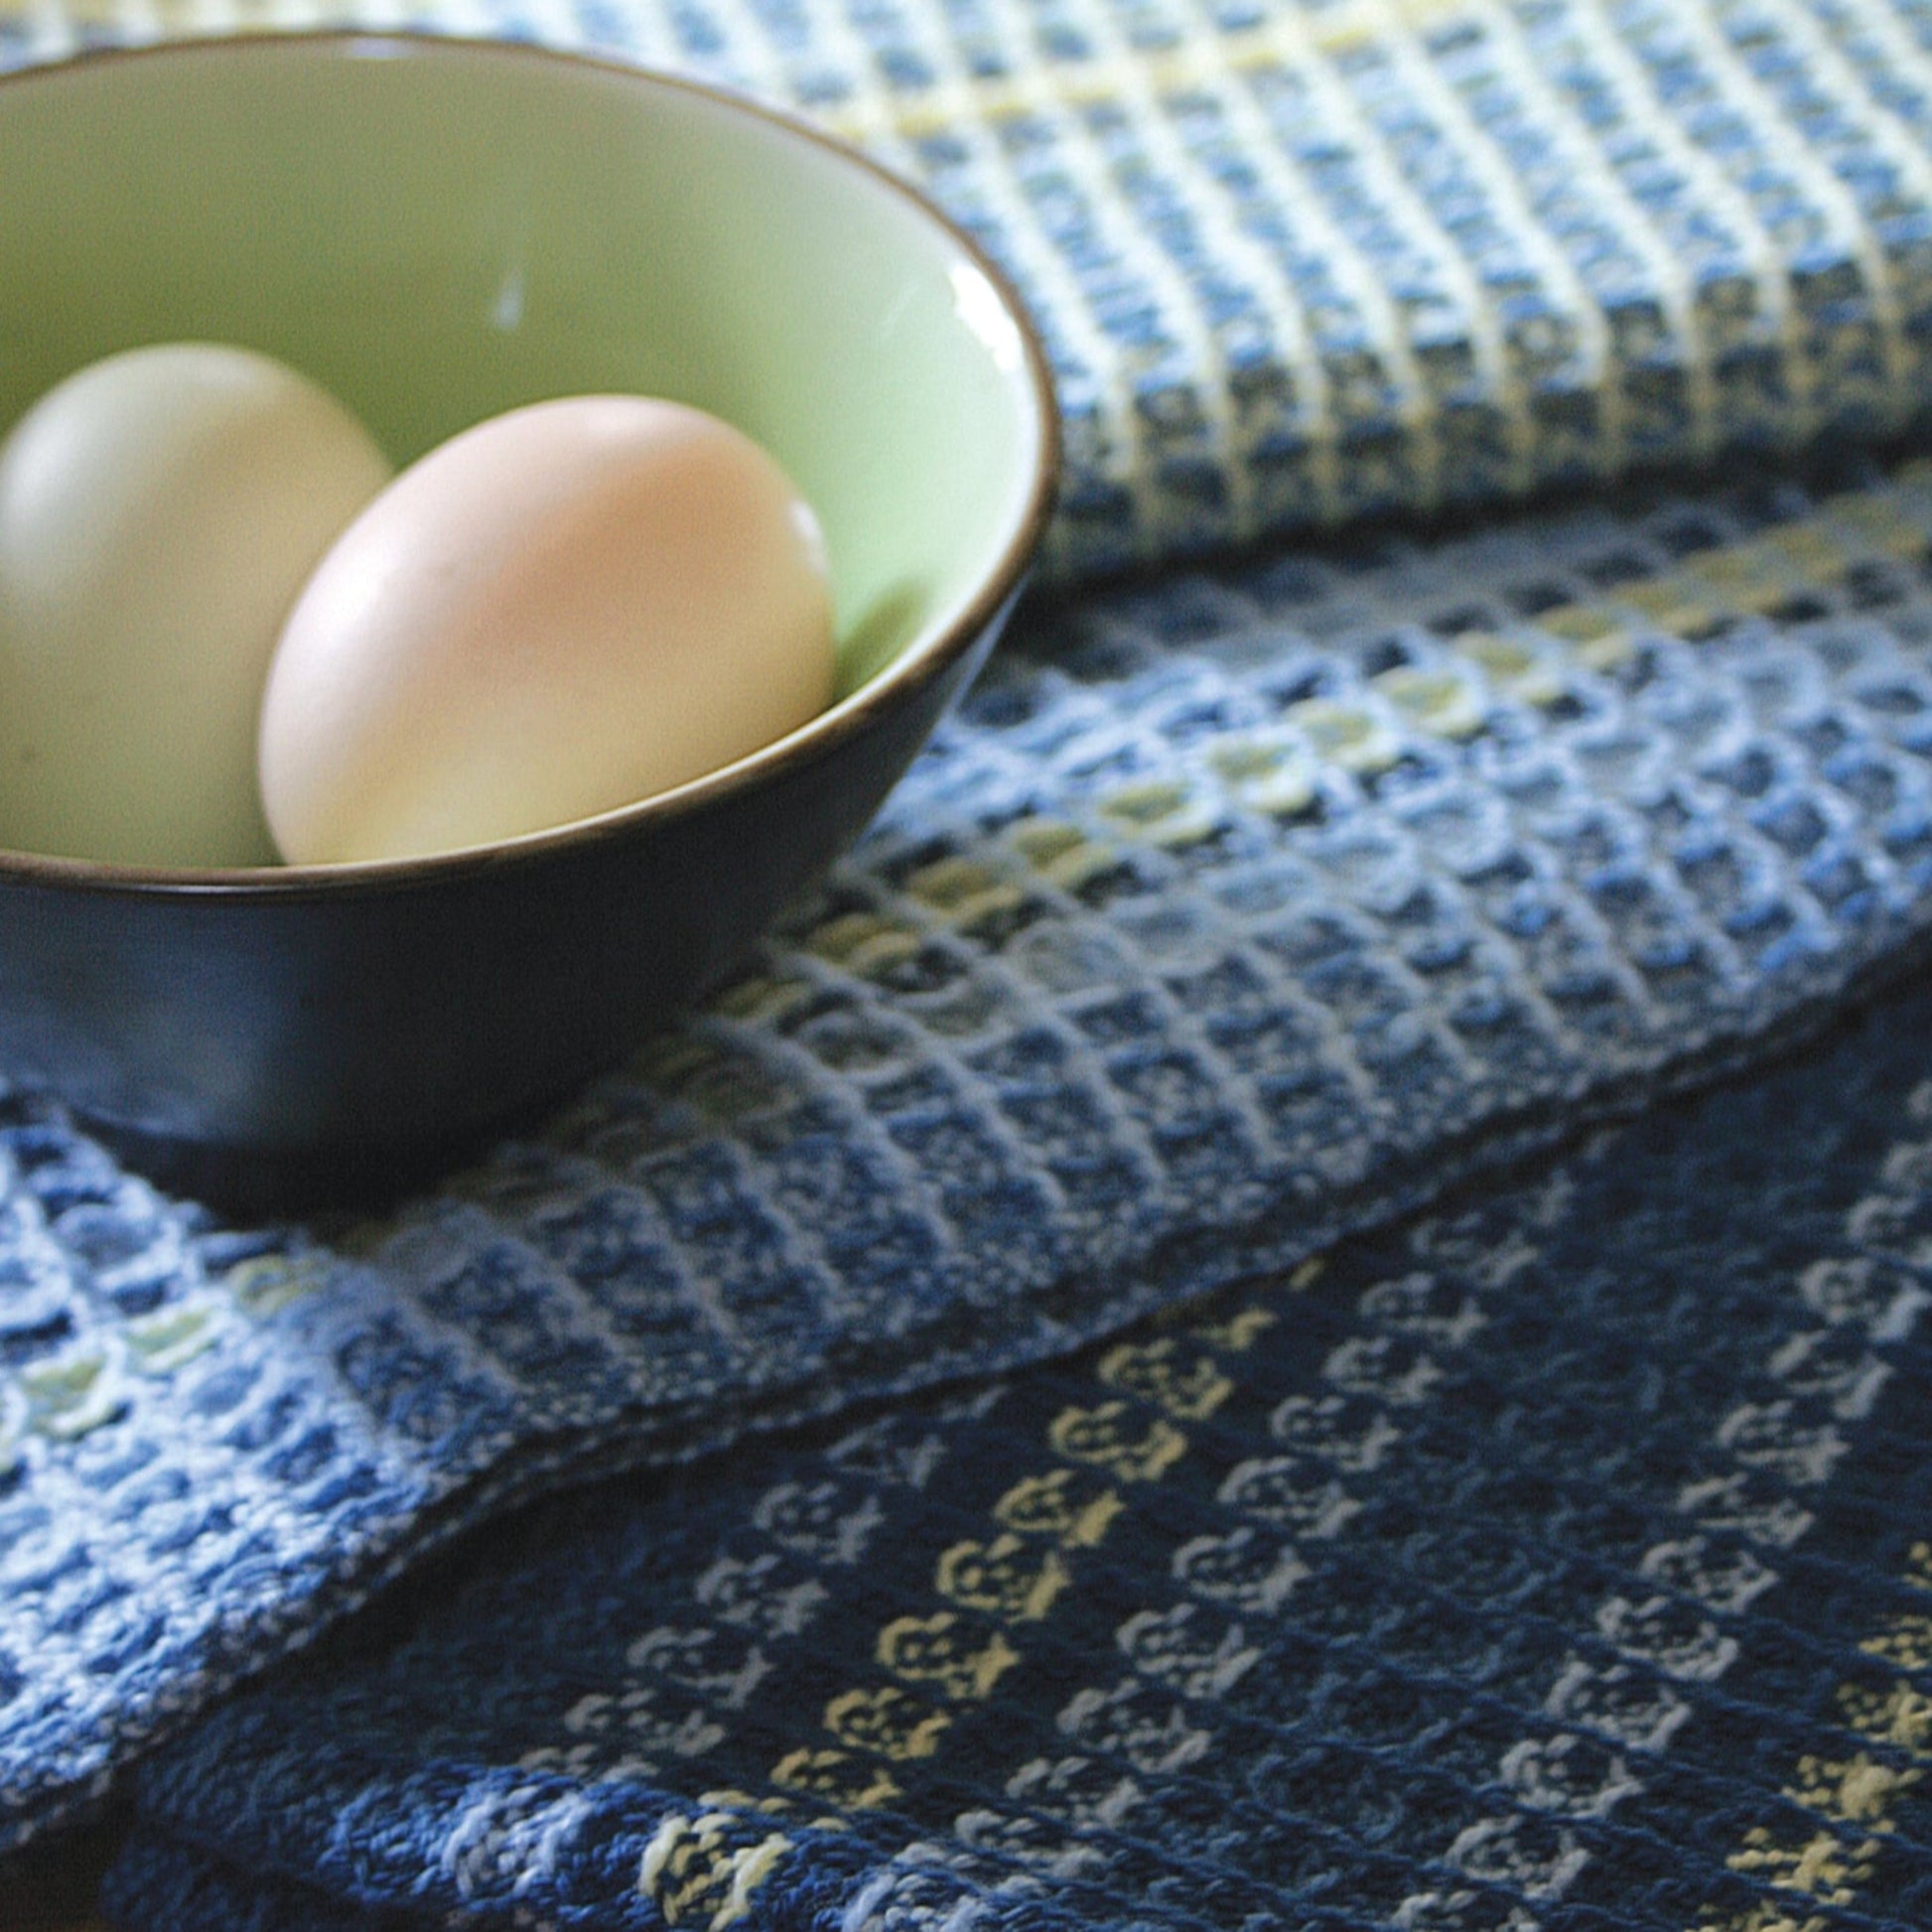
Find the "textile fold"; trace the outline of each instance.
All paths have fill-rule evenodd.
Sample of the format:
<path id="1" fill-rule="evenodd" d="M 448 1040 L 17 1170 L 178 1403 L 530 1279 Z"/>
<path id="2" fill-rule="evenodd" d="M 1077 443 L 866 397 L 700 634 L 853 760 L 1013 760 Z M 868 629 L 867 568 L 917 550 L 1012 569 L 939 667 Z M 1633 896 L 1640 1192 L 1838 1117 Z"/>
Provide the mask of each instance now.
<path id="1" fill-rule="evenodd" d="M 140 1774 L 141 1828 L 115 1878 L 127 1922 L 159 1932 L 544 1924 L 1214 1932 L 1278 1926 L 1736 1931 L 1808 1922 L 1902 1932 L 1932 1911 L 1932 1804 L 1923 1788 L 1932 1453 L 1924 1311 L 1932 1300 L 1932 1002 L 1914 990 L 1778 1072 L 1645 1118 L 1321 1259 L 1067 1360 L 755 1449 L 651 1484 L 595 1488 L 483 1536 L 331 1661 L 279 1673 Z"/>
<path id="2" fill-rule="evenodd" d="M 0 1788 L 14 1833 L 69 1808 L 212 1693 L 329 1621 L 429 1546 L 520 1494 L 612 1466 L 694 1454 L 748 1429 L 1046 1357 L 1251 1273 L 1284 1267 L 1541 1142 L 1770 1052 L 1918 956 L 1932 906 L 1931 478 L 1912 468 L 1826 495 L 1782 483 L 1616 516 L 1598 509 L 1427 546 L 1399 542 L 1169 580 L 1035 614 L 846 864 L 721 998 L 526 1138 L 378 1224 L 232 1230 L 117 1170 L 42 1099 L 14 1096 L 4 1126 L 10 1487 L 0 1503 L 0 1654 L 6 1658 Z"/>
<path id="3" fill-rule="evenodd" d="M 920 184 L 1008 268 L 1040 322 L 1067 424 L 1065 482 L 1041 576 L 999 657 L 859 846 L 721 994 L 538 1127 L 378 1221 L 234 1226 L 124 1172 L 40 1093 L 0 1096 L 0 1850 L 85 1809 L 155 1746 L 117 1895 L 126 1924 L 600 1923 L 1026 1926 L 1148 1925 L 1522 1925 L 1603 1883 L 1569 1923 L 1756 1909 L 1798 1880 L 1856 1921 L 1874 1885 L 1917 1884 L 1911 1676 L 1868 1684 L 1800 1585 L 1887 1633 L 1923 1583 L 1890 1502 L 1858 1501 L 1869 1545 L 1828 1557 L 1840 1469 L 1921 1470 L 1903 1400 L 1924 1254 L 1860 1218 L 1910 1213 L 1922 1013 L 1898 995 L 1863 1045 L 1668 1118 L 1638 1198 L 1580 1135 L 1789 1051 L 1919 966 L 1932 928 L 1932 468 L 1918 458 L 1932 352 L 1932 16 L 1915 0 L 773 0 L 567 7 L 450 0 L 417 26 L 529 38 L 694 73 L 811 116 Z M 1395 1567 L 1474 1648 L 1399 1673 L 1394 1739 L 1283 1703 L 1310 1670 L 1366 1709 L 1383 1685 L 1389 1585 L 1366 1556 L 1310 1585 L 1347 1521 L 1406 1551 L 1463 1492 L 1384 1489 L 1381 1442 L 1409 1404 L 1518 1472 L 1493 1534 L 1535 1556 L 1497 1583 L 1467 1540 Z M 1072 1486 L 1050 1532 L 991 1517 L 1008 1488 L 947 1500 L 841 1488 L 847 1413 L 875 1403 L 961 1468 Z M 467 1583 L 396 1642 L 208 1709 L 453 1542 Z M 0 9 L 0 67 L 197 27 L 164 4 Z M 1532 1321 L 1504 1258 L 1541 1252 L 1531 1228 L 1569 1227 L 1536 1345 L 1618 1391 L 1603 1412 L 1511 1391 Z M 1426 1206 L 1458 1188 L 1491 1245 L 1410 1309 Z M 1649 1281 L 1667 1256 L 1710 1300 L 1652 1299 L 1684 1357 L 1615 1315 L 1591 1239 Z M 474 1533 L 546 1492 L 649 1466 L 490 1559 Z M 1793 1759 L 1764 1658 L 1803 1630 L 1786 1688 L 1825 1729 Z M 760 1581 L 726 1603 L 710 1552 L 743 1517 Z M 1457 1735 L 1451 1704 L 1488 1727 L 1411 1793 L 1405 1757 Z M 1157 1392 L 1185 1359 L 1228 1395 L 1192 1418 Z M 366 9 L 275 5 L 258 25 L 392 25 Z M 1775 1255 L 1752 1190 L 1827 1231 Z M 1821 1311 L 1851 1279 L 1898 1284 L 1870 1319 Z M 1504 1692 L 1471 1660 L 1529 1645 L 1536 1667 Z M 1624 1529 L 1548 1543 L 1576 1496 Z M 1496 1176 L 1561 1142 L 1571 1163 L 1512 1192 Z M 1045 1429 L 1051 1466 L 1020 1468 L 1013 1416 Z M 1184 1438 L 1179 1489 L 1128 1466 Z M 1259 1323 L 1203 1303 L 1260 1276 Z M 1688 1818 L 1706 1833 L 1680 1883 L 1662 1868 Z M 1216 1488 L 1273 1457 L 1281 1494 Z M 1814 1122 L 1809 1153 L 1777 1147 L 1786 1105 Z M 1738 1324 L 1763 1318 L 1770 1353 L 1732 1363 Z M 1426 1814 L 1422 1864 L 1379 1846 Z M 867 1572 L 890 1520 L 899 1595 Z M 1780 1865 L 1801 1812 L 1832 1840 Z M 1510 1460 L 1528 1429 L 1572 1461 Z"/>

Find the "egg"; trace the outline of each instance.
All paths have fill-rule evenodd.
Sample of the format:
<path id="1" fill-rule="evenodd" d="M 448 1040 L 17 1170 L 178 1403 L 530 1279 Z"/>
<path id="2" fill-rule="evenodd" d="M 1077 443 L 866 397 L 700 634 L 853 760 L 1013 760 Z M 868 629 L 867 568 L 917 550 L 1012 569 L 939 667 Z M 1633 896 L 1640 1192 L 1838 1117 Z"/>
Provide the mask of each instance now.
<path id="1" fill-rule="evenodd" d="M 42 396 L 0 445 L 0 845 L 40 853 L 176 868 L 271 864 L 275 856 L 259 803 L 254 751 L 263 684 L 279 633 L 301 586 L 335 537 L 389 479 L 393 470 L 357 419 L 304 375 L 262 354 L 215 344 L 169 344 L 134 349 L 84 367 Z"/>
<path id="2" fill-rule="evenodd" d="M 652 397 L 593 394 L 528 405 L 475 426 L 428 453 L 371 501 L 329 551 L 301 595 L 277 647 L 262 707 L 259 755 L 263 807 L 281 854 L 295 864 L 395 859 L 496 841 L 607 811 L 712 771 L 800 726 L 830 701 L 834 677 L 832 611 L 823 542 L 813 516 L 775 461 L 742 432 L 697 409 Z"/>

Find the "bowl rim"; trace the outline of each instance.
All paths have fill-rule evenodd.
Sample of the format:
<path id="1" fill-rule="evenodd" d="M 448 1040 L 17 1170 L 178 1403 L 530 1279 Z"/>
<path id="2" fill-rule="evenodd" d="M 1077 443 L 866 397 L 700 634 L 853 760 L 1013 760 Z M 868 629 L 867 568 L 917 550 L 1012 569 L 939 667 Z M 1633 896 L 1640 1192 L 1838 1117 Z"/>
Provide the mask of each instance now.
<path id="1" fill-rule="evenodd" d="M 793 111 L 720 84 L 605 55 L 514 40 L 405 28 L 324 27 L 180 36 L 135 46 L 86 47 L 63 57 L 0 72 L 0 106 L 7 90 L 60 84 L 64 76 L 105 66 L 299 51 L 340 58 L 438 58 L 446 53 L 591 72 L 696 97 L 714 107 L 760 122 L 858 170 L 935 228 L 986 278 L 1016 334 L 1037 424 L 1036 449 L 1022 507 L 990 570 L 952 618 L 923 643 L 915 639 L 882 669 L 804 724 L 727 764 L 642 799 L 507 839 L 397 859 L 224 868 L 157 866 L 37 853 L 0 846 L 0 887 L 16 884 L 140 896 L 264 898 L 360 896 L 460 879 L 622 839 L 637 830 L 676 820 L 793 765 L 812 763 L 863 732 L 901 692 L 915 691 L 943 675 L 976 641 L 1021 588 L 1055 505 L 1062 453 L 1062 425 L 1049 361 L 1036 326 L 1007 272 L 968 231 L 926 194 L 849 142 Z"/>

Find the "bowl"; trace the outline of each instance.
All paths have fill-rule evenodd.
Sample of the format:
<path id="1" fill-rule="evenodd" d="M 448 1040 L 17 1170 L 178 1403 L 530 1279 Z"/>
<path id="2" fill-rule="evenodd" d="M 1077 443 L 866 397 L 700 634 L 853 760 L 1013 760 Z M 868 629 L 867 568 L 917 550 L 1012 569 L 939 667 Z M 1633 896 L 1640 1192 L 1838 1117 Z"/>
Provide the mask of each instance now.
<path id="1" fill-rule="evenodd" d="M 859 833 L 989 648 L 1011 606 L 1048 510 L 1058 440 L 1043 359 L 1018 303 L 991 263 L 926 202 L 852 152 L 788 120 L 691 82 L 522 46 L 356 33 L 237 38 L 92 56 L 0 80 L 0 434 L 57 380 L 99 356 L 149 342 L 232 342 L 284 358 L 342 398 L 401 465 L 477 420 L 544 396 L 619 389 L 673 397 L 720 414 L 771 450 L 818 512 L 830 554 L 841 664 L 836 702 L 801 730 L 709 775 L 613 812 L 498 844 L 409 862 L 188 872 L 0 853 L 0 1072 L 63 1097 L 92 1129 L 148 1173 L 240 1211 L 354 1200 L 404 1187 L 573 1088 L 733 968 L 775 913 Z"/>

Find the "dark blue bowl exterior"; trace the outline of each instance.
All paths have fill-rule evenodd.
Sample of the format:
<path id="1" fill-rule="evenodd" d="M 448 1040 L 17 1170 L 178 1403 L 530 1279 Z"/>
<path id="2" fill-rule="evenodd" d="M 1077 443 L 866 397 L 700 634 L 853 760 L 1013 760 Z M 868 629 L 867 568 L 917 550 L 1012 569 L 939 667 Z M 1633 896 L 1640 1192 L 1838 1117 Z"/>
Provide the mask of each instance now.
<path id="1" fill-rule="evenodd" d="M 1012 608 L 1012 597 L 932 675 L 882 691 L 848 731 L 685 808 L 641 813 L 569 839 L 284 890 L 86 881 L 0 871 L 0 1056 L 13 1076 L 61 1095 L 110 1144 L 157 1178 L 236 1210 L 260 1211 L 380 1197 L 410 1186 L 622 1057 L 657 1024 L 730 972 L 783 905 L 856 838 L 984 658 Z"/>

